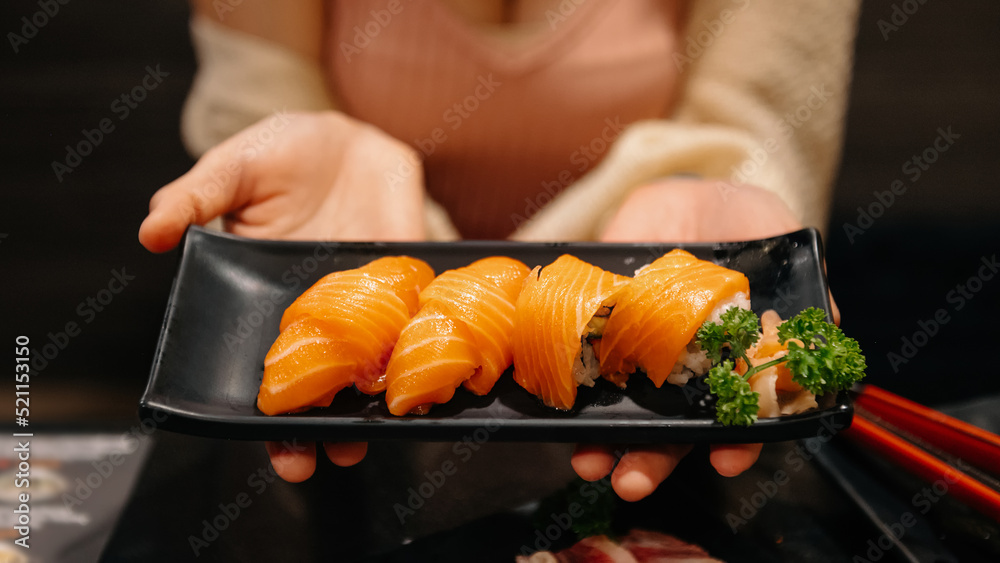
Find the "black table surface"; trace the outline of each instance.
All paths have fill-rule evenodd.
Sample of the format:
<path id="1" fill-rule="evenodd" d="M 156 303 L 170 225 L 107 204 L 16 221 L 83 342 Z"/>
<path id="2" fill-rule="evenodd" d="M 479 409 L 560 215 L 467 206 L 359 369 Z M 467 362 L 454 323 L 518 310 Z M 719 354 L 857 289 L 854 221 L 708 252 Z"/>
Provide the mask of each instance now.
<path id="1" fill-rule="evenodd" d="M 392 514 L 392 499 L 402 500 L 412 484 L 392 477 L 402 449 L 421 446 L 396 442 L 371 443 L 368 457 L 362 464 L 344 470 L 323 459 L 312 479 L 293 485 L 274 478 L 261 443 L 212 440 L 158 431 L 152 455 L 102 557 L 107 561 L 379 561 L 511 561 L 523 550 L 549 546 L 543 535 L 555 520 L 535 520 L 521 512 L 503 511 L 428 535 L 415 535 Z M 643 528 L 665 532 L 705 547 L 713 556 L 730 561 L 908 561 L 837 484 L 819 459 L 832 454 L 863 470 L 893 503 L 883 507 L 883 521 L 889 525 L 909 511 L 919 523 L 910 534 L 927 544 L 937 561 L 996 561 L 1000 555 L 997 525 L 946 496 L 930 504 L 916 499 L 926 484 L 853 448 L 839 436 L 828 442 L 821 438 L 767 445 L 757 465 L 737 478 L 721 478 L 708 464 L 707 447 L 698 446 L 654 495 L 637 503 L 616 502 L 614 523 L 615 531 Z M 443 486 L 444 504 L 476 502 L 475 493 Z M 573 533 L 557 531 L 551 545 L 555 549 L 573 543 Z M 448 515 L 428 509 L 418 516 L 431 521 Z M 525 445 L 522 454 L 528 456 L 546 445 Z M 918 530 L 932 530 L 930 537 L 917 538 Z"/>

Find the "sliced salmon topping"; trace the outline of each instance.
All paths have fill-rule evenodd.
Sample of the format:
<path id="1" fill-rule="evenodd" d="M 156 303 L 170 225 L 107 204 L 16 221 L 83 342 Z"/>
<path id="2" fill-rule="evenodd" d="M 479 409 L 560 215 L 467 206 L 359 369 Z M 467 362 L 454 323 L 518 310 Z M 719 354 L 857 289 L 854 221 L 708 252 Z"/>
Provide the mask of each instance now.
<path id="1" fill-rule="evenodd" d="M 613 306 L 613 297 L 629 278 L 609 272 L 568 255 L 564 255 L 544 268 L 536 268 L 527 277 L 516 304 L 514 326 L 513 350 L 516 381 L 530 392 L 540 397 L 546 405 L 565 410 L 572 408 L 575 402 L 578 383 L 573 374 L 573 367 L 582 350 L 581 341 L 587 326 L 603 306 Z"/>
<path id="2" fill-rule="evenodd" d="M 528 269 L 522 262 L 507 257 L 490 257 L 475 262 L 467 267 L 442 273 L 420 296 L 421 304 L 437 299 L 448 303 L 468 327 L 482 356 L 483 367 L 470 379 L 462 384 L 469 390 L 482 396 L 488 393 L 505 370 L 512 364 L 511 340 L 516 299 Z"/>
<path id="3" fill-rule="evenodd" d="M 451 399 L 457 386 L 462 385 L 476 394 L 487 394 L 512 361 L 510 337 L 513 329 L 514 303 L 528 269 L 523 263 L 509 258 L 491 257 L 476 262 L 467 267 L 442 273 L 420 295 L 421 309 L 403 332 L 390 360 L 387 372 L 387 401 L 393 414 L 426 413 L 432 404 L 445 402 Z M 424 370 L 419 362 L 427 362 L 432 369 Z"/>
<path id="4" fill-rule="evenodd" d="M 384 257 L 358 269 L 335 272 L 324 277 L 305 292 L 288 307 L 282 316 L 279 336 L 265 358 L 265 367 L 258 398 L 258 408 L 267 415 L 297 411 L 316 406 L 328 406 L 337 392 L 353 384 L 364 393 L 375 394 L 385 390 L 385 366 L 401 331 L 418 307 L 419 293 L 433 279 L 433 271 L 425 262 L 409 257 Z"/>
<path id="5" fill-rule="evenodd" d="M 323 322 L 309 316 L 294 323 L 281 333 L 265 358 L 265 375 L 257 400 L 258 408 L 267 415 L 280 414 L 329 405 L 335 393 L 352 384 L 356 365 L 357 350 L 351 343 L 331 338 L 331 329 Z"/>
<path id="6" fill-rule="evenodd" d="M 387 392 L 386 399 L 390 412 L 395 415 L 404 415 L 410 413 L 425 414 L 431 405 L 446 402 L 452 398 L 457 387 L 473 375 L 482 362 L 469 328 L 454 313 L 447 305 L 440 301 L 432 301 L 422 308 L 402 333 L 387 368 Z"/>
<path id="7" fill-rule="evenodd" d="M 678 359 L 700 327 L 719 303 L 737 294 L 749 295 L 749 282 L 744 274 L 697 258 L 685 251 L 677 249 L 668 253 L 640 271 L 622 291 L 606 325 L 599 356 L 602 375 L 622 384 L 635 369 L 643 369 L 658 388 L 670 374 Z"/>

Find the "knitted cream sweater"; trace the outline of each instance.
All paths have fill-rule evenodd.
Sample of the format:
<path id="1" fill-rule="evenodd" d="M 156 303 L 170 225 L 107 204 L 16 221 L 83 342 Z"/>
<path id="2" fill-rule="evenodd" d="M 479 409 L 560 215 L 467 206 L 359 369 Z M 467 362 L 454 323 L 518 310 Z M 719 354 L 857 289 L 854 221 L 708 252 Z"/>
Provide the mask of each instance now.
<path id="1" fill-rule="evenodd" d="M 839 157 L 859 0 L 796 2 L 773 0 L 695 0 L 689 8 L 678 53 L 673 56 L 683 82 L 672 118 L 639 122 L 627 127 L 601 163 L 549 203 L 510 237 L 519 240 L 592 240 L 598 238 L 608 220 L 634 188 L 653 180 L 677 174 L 695 174 L 704 178 L 760 185 L 780 196 L 805 225 L 825 229 L 831 186 Z M 277 110 L 317 111 L 335 109 L 319 67 L 283 47 L 196 16 L 190 27 L 200 66 L 183 112 L 182 135 L 191 153 L 198 155 L 245 127 Z M 428 237 L 432 240 L 454 240 L 458 235 L 443 209 L 428 199 L 426 207 Z"/>

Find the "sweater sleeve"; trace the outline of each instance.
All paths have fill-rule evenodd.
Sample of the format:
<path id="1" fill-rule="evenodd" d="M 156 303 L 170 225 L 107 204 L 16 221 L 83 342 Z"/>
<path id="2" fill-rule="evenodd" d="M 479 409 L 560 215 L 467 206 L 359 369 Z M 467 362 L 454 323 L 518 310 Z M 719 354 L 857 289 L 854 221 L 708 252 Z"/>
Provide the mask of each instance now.
<path id="1" fill-rule="evenodd" d="M 245 128 L 277 112 L 294 111 L 318 112 L 336 110 L 336 103 L 331 97 L 319 65 L 278 44 L 227 27 L 204 17 L 195 16 L 191 22 L 191 35 L 198 61 L 198 69 L 182 113 L 181 134 L 186 147 L 193 156 L 199 157 L 209 149 Z M 458 238 L 458 234 L 443 208 L 426 196 L 424 212 L 427 235 L 430 240 L 450 240 Z M 213 221 L 210 226 L 220 229 L 221 221 Z"/>
<path id="2" fill-rule="evenodd" d="M 182 114 L 182 138 L 189 152 L 196 157 L 233 135 L 263 118 L 280 111 L 320 111 L 334 109 L 334 104 L 328 93 L 318 66 L 300 55 L 273 42 L 232 29 L 204 17 L 194 16 L 190 24 L 191 36 L 198 62 L 198 68 Z"/>
<path id="3" fill-rule="evenodd" d="M 859 1 L 831 2 L 784 2 L 777 0 L 700 0 L 691 3 L 678 49 L 673 58 L 684 80 L 678 103 L 670 119 L 637 122 L 625 130 L 600 165 L 554 199 L 512 236 L 519 240 L 584 240 L 597 238 L 612 215 L 634 188 L 660 178 L 678 174 L 695 174 L 708 179 L 758 185 L 780 196 L 805 225 L 825 229 L 831 189 L 840 153 Z"/>

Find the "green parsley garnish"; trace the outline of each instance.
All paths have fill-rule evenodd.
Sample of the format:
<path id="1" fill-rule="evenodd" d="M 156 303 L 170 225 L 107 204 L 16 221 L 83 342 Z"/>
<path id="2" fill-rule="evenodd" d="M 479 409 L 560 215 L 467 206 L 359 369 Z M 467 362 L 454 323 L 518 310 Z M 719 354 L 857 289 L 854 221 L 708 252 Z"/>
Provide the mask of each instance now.
<path id="1" fill-rule="evenodd" d="M 848 388 L 865 376 L 866 362 L 857 342 L 843 333 L 839 327 L 825 321 L 825 314 L 818 309 L 810 308 L 782 324 L 778 329 L 779 341 L 783 344 L 792 339 L 801 341 L 805 347 L 795 342 L 788 342 L 788 353 L 785 359 L 795 382 L 817 395 Z"/>
<path id="2" fill-rule="evenodd" d="M 795 382 L 816 395 L 847 389 L 865 376 L 866 361 L 857 342 L 844 334 L 838 327 L 825 321 L 825 312 L 815 308 L 809 308 L 778 326 L 779 343 L 787 344 L 788 352 L 784 357 L 754 366 L 747 355 L 747 350 L 753 346 L 759 338 L 758 317 L 751 311 L 735 308 L 727 309 L 720 317 L 720 323 L 708 321 L 697 332 L 696 341 L 715 365 L 709 372 L 707 380 L 711 392 L 717 397 L 715 418 L 725 425 L 739 425 L 748 426 L 757 420 L 759 394 L 750 390 L 749 380 L 755 373 L 785 362 Z M 728 346 L 730 358 L 742 358 L 748 367 L 746 374 L 737 374 L 733 360 L 722 361 L 722 350 Z"/>
<path id="3" fill-rule="evenodd" d="M 720 315 L 721 325 L 710 321 L 703 324 L 697 333 L 696 338 L 702 349 L 706 351 L 713 364 L 720 362 L 722 349 L 726 344 L 731 348 L 730 357 L 741 357 L 746 360 L 746 351 L 756 343 L 759 337 L 758 318 L 752 311 L 735 307 L 731 307 Z"/>
<path id="4" fill-rule="evenodd" d="M 732 361 L 726 360 L 721 364 L 712 368 L 709 372 L 707 380 L 711 392 L 717 396 L 716 409 L 716 419 L 725 425 L 737 425 L 748 426 L 757 420 L 759 394 L 751 390 L 750 383 L 735 371 Z"/>

